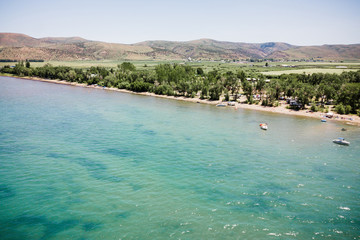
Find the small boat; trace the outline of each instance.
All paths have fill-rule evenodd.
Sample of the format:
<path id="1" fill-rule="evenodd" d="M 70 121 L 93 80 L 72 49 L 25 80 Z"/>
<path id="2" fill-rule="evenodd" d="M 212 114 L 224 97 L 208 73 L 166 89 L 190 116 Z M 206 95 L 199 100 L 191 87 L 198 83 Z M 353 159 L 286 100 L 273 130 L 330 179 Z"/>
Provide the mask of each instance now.
<path id="1" fill-rule="evenodd" d="M 343 128 L 342 127 L 341 131 L 347 131 L 347 129 Z"/>
<path id="2" fill-rule="evenodd" d="M 338 138 L 333 140 L 333 142 L 337 144 L 349 146 L 350 144 L 350 142 L 344 140 L 346 139 L 340 137 Z"/>
<path id="3" fill-rule="evenodd" d="M 262 130 L 267 130 L 268 128 L 268 127 L 267 123 L 262 123 L 261 122 L 260 127 Z"/>
<path id="4" fill-rule="evenodd" d="M 226 104 L 222 103 L 220 103 L 215 106 L 217 107 L 226 107 Z"/>
<path id="5" fill-rule="evenodd" d="M 321 122 L 326 122 L 326 119 L 321 119 Z"/>

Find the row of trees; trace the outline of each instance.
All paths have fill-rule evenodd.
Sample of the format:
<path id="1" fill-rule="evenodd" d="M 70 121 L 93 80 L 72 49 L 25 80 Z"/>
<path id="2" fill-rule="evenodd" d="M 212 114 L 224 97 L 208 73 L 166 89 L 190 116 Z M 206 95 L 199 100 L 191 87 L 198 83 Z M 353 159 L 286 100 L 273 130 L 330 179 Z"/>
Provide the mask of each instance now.
<path id="1" fill-rule="evenodd" d="M 296 99 L 302 106 L 319 104 L 323 105 L 331 101 L 338 105 L 337 110 L 341 112 L 357 113 L 360 108 L 360 71 L 354 72 L 344 72 L 340 75 L 319 73 L 310 75 L 302 74 L 284 74 L 280 76 L 267 76 L 270 82 L 265 80 L 266 76 L 258 74 L 255 79 L 252 73 L 247 73 L 241 70 L 222 72 L 217 69 L 205 73 L 202 68 L 195 68 L 186 65 L 172 64 L 158 64 L 154 70 L 137 70 L 133 63 L 123 62 L 115 68 L 93 67 L 84 69 L 61 66 L 54 66 L 47 64 L 42 67 L 32 68 L 29 62 L 18 62 L 14 68 L 6 66 L 1 69 L 1 73 L 8 73 L 20 76 L 33 76 L 50 79 L 59 79 L 74 82 L 131 90 L 137 92 L 152 92 L 162 95 L 172 95 L 190 97 L 199 97 L 203 99 L 218 100 L 222 97 L 227 101 L 238 99 L 239 94 L 245 94 L 248 103 L 259 103 L 266 106 L 274 106 L 280 98 L 287 98 Z M 259 98 L 254 99 L 255 94 Z"/>

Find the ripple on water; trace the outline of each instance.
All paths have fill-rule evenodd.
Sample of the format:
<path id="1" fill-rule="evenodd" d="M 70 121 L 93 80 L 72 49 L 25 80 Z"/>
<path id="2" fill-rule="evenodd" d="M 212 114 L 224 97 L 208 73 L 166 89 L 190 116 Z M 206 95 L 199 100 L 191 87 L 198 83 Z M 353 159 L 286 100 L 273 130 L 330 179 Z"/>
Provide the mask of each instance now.
<path id="1" fill-rule="evenodd" d="M 87 232 L 96 230 L 100 229 L 104 227 L 104 224 L 103 223 L 95 222 L 87 222 L 82 224 L 83 229 Z"/>
<path id="2" fill-rule="evenodd" d="M 14 190 L 12 190 L 9 186 L 4 184 L 0 184 L 0 199 L 1 199 L 5 200 L 3 199 L 9 198 L 15 196 L 15 194 Z"/>
<path id="3" fill-rule="evenodd" d="M 130 150 L 122 149 L 120 147 L 118 148 L 109 148 L 102 151 L 103 153 L 108 154 L 119 157 L 123 158 L 130 157 L 135 155 L 135 152 L 134 152 Z"/>
<path id="4" fill-rule="evenodd" d="M 54 221 L 50 220 L 46 217 L 41 215 L 22 215 L 15 218 L 12 223 L 15 224 L 16 229 L 17 228 L 21 228 L 23 226 L 29 226 L 40 225 L 44 227 L 43 235 L 41 239 L 48 239 L 52 237 L 61 232 L 66 231 L 75 227 L 81 223 L 76 219 L 70 219 L 59 221 Z"/>
<path id="5" fill-rule="evenodd" d="M 249 239 L 306 239 L 359 238 L 358 204 L 359 200 L 359 165 L 357 161 L 359 154 L 359 128 L 349 128 L 346 133 L 353 144 L 350 148 L 334 147 L 331 141 L 341 130 L 335 123 L 323 125 L 316 120 L 241 110 L 220 110 L 213 106 L 193 104 L 119 93 L 12 79 L 11 81 L 0 77 L 0 151 L 0 201 L 5 207 L 0 210 L 0 236 L 5 239 L 111 239 L 115 238 L 134 239 Z M 258 129 L 259 118 L 271 124 L 271 130 L 267 132 Z"/>
<path id="6" fill-rule="evenodd" d="M 57 159 L 65 159 L 77 164 L 83 167 L 88 171 L 89 175 L 98 180 L 101 180 L 113 182 L 120 182 L 124 180 L 124 178 L 112 175 L 108 173 L 108 168 L 105 164 L 100 161 L 96 161 L 89 158 L 79 157 L 73 157 L 70 155 L 62 154 L 52 152 L 54 153 L 49 153 L 45 156 Z"/>

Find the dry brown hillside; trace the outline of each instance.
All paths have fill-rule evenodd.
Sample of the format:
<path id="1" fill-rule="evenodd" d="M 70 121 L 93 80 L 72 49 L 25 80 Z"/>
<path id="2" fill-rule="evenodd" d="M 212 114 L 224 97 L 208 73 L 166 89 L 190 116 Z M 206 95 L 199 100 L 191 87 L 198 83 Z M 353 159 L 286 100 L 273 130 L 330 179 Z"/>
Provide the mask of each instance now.
<path id="1" fill-rule="evenodd" d="M 305 59 L 340 60 L 360 60 L 360 44 L 346 45 L 301 46 L 295 46 L 285 43 L 272 42 L 264 43 L 242 43 L 218 41 L 210 39 L 202 39 L 184 42 L 168 41 L 148 41 L 135 44 L 126 44 L 110 43 L 88 40 L 78 37 L 64 38 L 60 37 L 34 38 L 23 34 L 11 33 L 0 33 L 0 59 L 22 60 L 29 59 L 58 60 L 148 60 L 152 59 L 161 60 L 189 59 L 189 57 L 193 59 L 211 60 L 228 59 L 247 59 L 251 58 L 260 59 L 268 58 L 281 59 Z"/>

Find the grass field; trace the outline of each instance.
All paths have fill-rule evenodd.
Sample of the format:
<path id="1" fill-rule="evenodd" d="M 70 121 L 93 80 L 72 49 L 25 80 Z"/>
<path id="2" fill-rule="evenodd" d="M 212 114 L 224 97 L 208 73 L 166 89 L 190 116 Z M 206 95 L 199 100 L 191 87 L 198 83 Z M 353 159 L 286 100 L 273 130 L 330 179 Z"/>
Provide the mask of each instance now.
<path id="1" fill-rule="evenodd" d="M 265 75 L 280 75 L 286 73 L 304 73 L 308 74 L 317 73 L 335 73 L 339 74 L 344 71 L 355 71 L 360 70 L 360 62 L 285 62 L 269 62 L 267 67 L 265 67 L 265 62 L 235 62 L 213 61 L 191 62 L 178 60 L 168 61 L 156 61 L 146 60 L 142 61 L 130 61 L 140 70 L 154 70 L 156 65 L 166 63 L 186 64 L 195 68 L 200 67 L 206 72 L 216 69 L 222 72 L 242 70 L 249 73 L 256 75 L 261 73 Z M 107 68 L 116 68 L 118 64 L 120 64 L 124 61 L 106 60 L 101 61 L 59 61 L 37 62 L 31 62 L 31 67 L 39 67 L 48 63 L 54 66 L 68 66 L 76 68 L 89 68 L 93 66 L 99 66 Z M 0 62 L 0 66 L 11 65 L 11 66 L 17 64 L 14 62 Z M 339 66 L 344 66 L 347 68 L 336 68 Z M 285 67 L 287 66 L 294 66 L 292 67 Z"/>
<path id="2" fill-rule="evenodd" d="M 107 61 L 103 60 L 105 61 L 57 61 L 35 62 L 31 62 L 31 67 L 40 67 L 45 65 L 46 64 L 50 64 L 54 66 L 67 66 L 77 68 L 89 68 L 93 66 L 99 66 L 109 68 L 116 68 L 118 64 L 120 64 L 124 61 Z M 137 68 L 141 68 L 145 66 L 146 65 L 149 67 L 154 66 L 158 64 L 168 62 L 166 61 L 132 61 L 132 62 Z M 0 62 L 0 66 L 10 65 L 14 65 L 17 63 L 13 62 Z M 179 61 L 170 61 L 173 62 L 181 62 Z"/>
<path id="3" fill-rule="evenodd" d="M 336 69 L 318 68 L 309 68 L 307 69 L 298 69 L 277 71 L 261 72 L 262 74 L 267 75 L 275 75 L 288 74 L 295 73 L 300 74 L 304 73 L 306 74 L 321 73 L 340 74 L 345 71 L 356 71 L 360 69 Z"/>
<path id="4" fill-rule="evenodd" d="M 175 63 L 180 64 L 185 64 L 191 66 L 195 68 L 200 67 L 206 72 L 210 71 L 214 69 L 218 69 L 224 71 L 228 71 L 232 70 L 239 69 L 239 67 L 249 67 L 245 65 L 241 65 L 237 63 L 227 63 L 215 61 L 214 62 L 210 61 L 206 62 L 190 62 L 178 60 L 166 61 L 157 61 L 146 60 L 142 61 L 129 61 L 136 66 L 136 68 L 141 70 L 143 69 L 154 70 L 156 65 L 161 64 L 169 63 L 171 64 Z M 99 66 L 107 68 L 116 68 L 118 64 L 120 64 L 124 61 L 48 61 L 46 62 L 31 62 L 31 67 L 40 67 L 46 64 L 50 64 L 54 66 L 68 66 L 76 68 L 89 68 L 93 66 Z M 8 65 L 12 66 L 16 64 L 15 62 L 0 62 L 0 67 L 3 66 Z"/>

